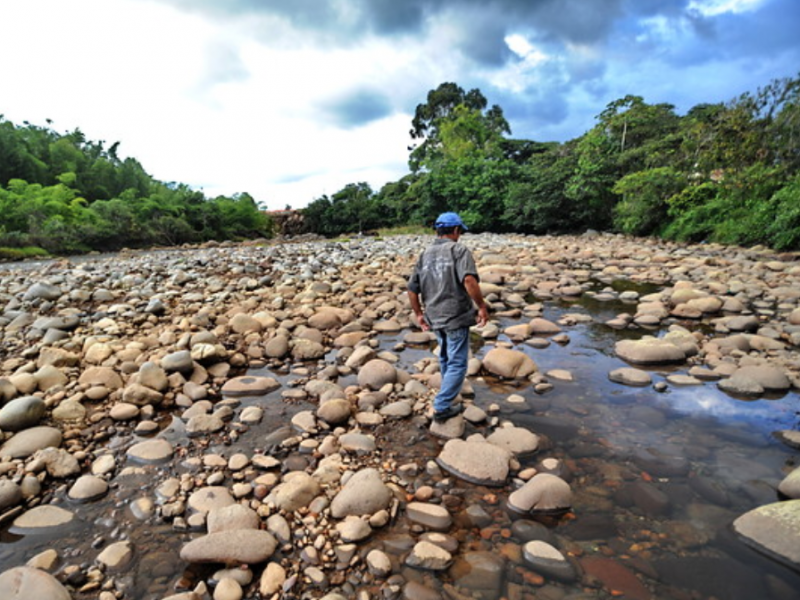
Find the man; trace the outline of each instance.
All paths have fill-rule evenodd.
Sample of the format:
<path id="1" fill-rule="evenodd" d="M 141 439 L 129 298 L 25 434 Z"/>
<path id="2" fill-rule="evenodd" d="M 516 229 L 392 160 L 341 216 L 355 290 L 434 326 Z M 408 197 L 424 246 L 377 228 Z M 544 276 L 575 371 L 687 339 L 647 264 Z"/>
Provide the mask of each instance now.
<path id="1" fill-rule="evenodd" d="M 438 340 L 440 351 L 439 359 L 441 376 L 441 387 L 434 400 L 434 421 L 443 422 L 459 414 L 463 409 L 463 405 L 453 403 L 461 388 L 466 374 L 469 351 L 469 328 L 476 323 L 476 305 L 477 309 L 477 324 L 482 327 L 488 320 L 488 310 L 480 290 L 477 269 L 471 252 L 458 241 L 462 232 L 467 230 L 459 215 L 453 212 L 447 212 L 440 215 L 434 224 L 438 238 L 420 255 L 408 283 L 409 299 L 419 325 L 423 331 L 433 330 Z"/>

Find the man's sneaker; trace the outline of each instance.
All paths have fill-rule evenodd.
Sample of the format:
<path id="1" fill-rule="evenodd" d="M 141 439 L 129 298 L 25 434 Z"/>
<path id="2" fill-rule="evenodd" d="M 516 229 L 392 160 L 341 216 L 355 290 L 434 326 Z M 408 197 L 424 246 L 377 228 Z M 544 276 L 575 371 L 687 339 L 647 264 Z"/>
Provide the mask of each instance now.
<path id="1" fill-rule="evenodd" d="M 438 412 L 434 412 L 433 417 L 433 421 L 440 423 L 444 422 L 462 413 L 464 409 L 464 405 L 460 403 L 449 406 L 447 409 Z"/>

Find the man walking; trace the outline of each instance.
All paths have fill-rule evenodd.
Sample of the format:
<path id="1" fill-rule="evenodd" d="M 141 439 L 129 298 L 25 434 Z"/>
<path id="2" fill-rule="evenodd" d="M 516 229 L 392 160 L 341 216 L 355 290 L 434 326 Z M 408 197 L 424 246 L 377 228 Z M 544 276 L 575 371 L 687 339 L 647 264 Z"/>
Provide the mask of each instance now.
<path id="1" fill-rule="evenodd" d="M 477 270 L 471 251 L 458 242 L 462 232 L 467 230 L 459 215 L 453 212 L 447 212 L 440 215 L 434 224 L 438 238 L 420 255 L 408 283 L 409 299 L 419 325 L 423 331 L 433 330 L 438 340 L 440 351 L 439 360 L 441 376 L 441 387 L 434 400 L 434 421 L 443 422 L 459 414 L 463 409 L 462 405 L 452 403 L 460 391 L 466 374 L 469 351 L 469 328 L 476 323 L 476 305 L 477 309 L 477 324 L 482 327 L 488 320 L 488 310 L 480 290 Z"/>

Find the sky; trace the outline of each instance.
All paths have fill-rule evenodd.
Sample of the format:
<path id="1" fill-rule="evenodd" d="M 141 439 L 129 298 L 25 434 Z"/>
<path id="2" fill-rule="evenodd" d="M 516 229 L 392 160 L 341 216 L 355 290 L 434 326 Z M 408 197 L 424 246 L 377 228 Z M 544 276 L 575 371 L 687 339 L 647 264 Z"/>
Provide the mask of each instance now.
<path id="1" fill-rule="evenodd" d="M 159 181 L 186 183 L 210 196 L 247 192 L 268 209 L 299 208 L 350 183 L 367 182 L 375 189 L 408 173 L 409 132 L 415 107 L 443 82 L 455 82 L 466 90 L 478 87 L 490 103 L 502 107 L 515 138 L 565 142 L 587 132 L 608 103 L 632 93 L 651 103 L 671 103 L 681 115 L 698 103 L 728 101 L 745 92 L 753 92 L 777 78 L 800 76 L 800 2 L 796 0 L 69 0 L 0 0 L 0 115 L 19 125 L 26 121 L 65 132 L 80 128 L 89 139 L 120 143 L 119 156 L 133 156 Z"/>

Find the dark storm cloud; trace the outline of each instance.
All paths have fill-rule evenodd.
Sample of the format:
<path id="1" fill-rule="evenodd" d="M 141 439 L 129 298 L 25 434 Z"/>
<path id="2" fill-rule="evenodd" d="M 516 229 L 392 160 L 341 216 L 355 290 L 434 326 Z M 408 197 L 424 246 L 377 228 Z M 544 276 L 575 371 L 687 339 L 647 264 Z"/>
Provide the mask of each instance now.
<path id="1" fill-rule="evenodd" d="M 331 119 L 336 126 L 348 129 L 359 127 L 388 116 L 392 113 L 392 105 L 386 96 L 376 91 L 367 89 L 360 89 L 349 92 L 345 95 L 327 102 L 320 107 Z"/>

